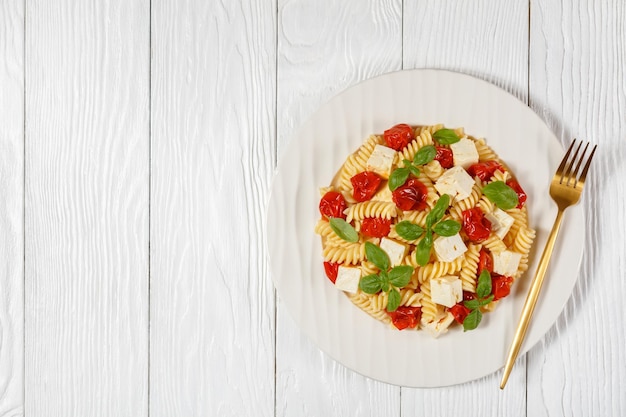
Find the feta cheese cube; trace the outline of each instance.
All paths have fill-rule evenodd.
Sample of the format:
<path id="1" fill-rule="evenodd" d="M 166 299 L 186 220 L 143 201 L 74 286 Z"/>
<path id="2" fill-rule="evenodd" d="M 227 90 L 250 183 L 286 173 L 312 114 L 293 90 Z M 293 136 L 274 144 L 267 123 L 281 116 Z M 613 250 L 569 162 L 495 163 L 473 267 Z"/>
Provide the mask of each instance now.
<path id="1" fill-rule="evenodd" d="M 453 161 L 455 166 L 460 166 L 466 169 L 473 164 L 477 163 L 479 160 L 479 156 L 475 145 L 473 140 L 464 137 L 457 142 L 450 145 L 453 155 Z"/>
<path id="2" fill-rule="evenodd" d="M 473 178 L 467 173 L 463 167 L 459 166 L 456 166 L 443 173 L 440 178 L 435 182 L 434 186 L 440 195 L 449 194 L 453 200 L 456 199 L 457 201 L 462 200 L 470 196 L 473 187 L 475 183 Z"/>
<path id="3" fill-rule="evenodd" d="M 436 338 L 442 334 L 447 332 L 448 328 L 454 321 L 454 317 L 449 311 L 442 319 L 438 320 L 428 323 L 422 323 L 422 327 L 432 336 Z"/>
<path id="4" fill-rule="evenodd" d="M 492 212 L 485 215 L 485 217 L 491 222 L 492 230 L 502 241 L 510 229 L 514 222 L 514 218 L 502 210 L 498 208 Z"/>
<path id="5" fill-rule="evenodd" d="M 405 257 L 408 249 L 406 245 L 389 238 L 383 237 L 380 243 L 380 248 L 384 250 L 387 254 L 389 258 L 391 267 L 397 266 L 401 264 Z"/>
<path id="6" fill-rule="evenodd" d="M 356 293 L 358 291 L 361 274 L 361 269 L 356 267 L 348 267 L 340 265 L 338 269 L 337 279 L 336 277 L 335 285 L 338 289 L 352 293 Z"/>
<path id="7" fill-rule="evenodd" d="M 434 240 L 433 244 L 435 253 L 439 261 L 450 262 L 462 255 L 467 251 L 467 247 L 458 233 L 449 237 L 441 236 Z"/>
<path id="8" fill-rule="evenodd" d="M 462 287 L 462 281 L 456 276 L 449 275 L 430 280 L 431 289 L 431 298 L 433 302 L 447 307 L 451 307 L 463 300 Z"/>
<path id="9" fill-rule="evenodd" d="M 512 277 L 516 274 L 520 261 L 522 257 L 522 254 L 515 252 L 505 250 L 498 253 L 493 253 L 493 271 L 501 275 Z"/>
<path id="10" fill-rule="evenodd" d="M 382 177 L 388 180 L 391 170 L 395 157 L 397 153 L 394 149 L 381 145 L 376 145 L 374 149 L 367 162 L 367 169 L 376 173 Z"/>

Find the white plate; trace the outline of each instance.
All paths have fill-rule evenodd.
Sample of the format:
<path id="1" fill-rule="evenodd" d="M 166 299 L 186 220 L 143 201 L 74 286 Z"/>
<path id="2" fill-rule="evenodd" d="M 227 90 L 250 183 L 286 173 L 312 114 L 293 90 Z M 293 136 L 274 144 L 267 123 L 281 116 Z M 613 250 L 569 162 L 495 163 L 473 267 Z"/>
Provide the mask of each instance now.
<path id="1" fill-rule="evenodd" d="M 556 208 L 548 193 L 549 182 L 564 152 L 553 134 L 534 112 L 512 95 L 486 82 L 461 74 L 438 70 L 413 70 L 387 74 L 361 83 L 346 90 L 321 107 L 299 130 L 282 156 L 273 184 L 267 219 L 267 238 L 273 279 L 281 300 L 298 325 L 320 349 L 345 366 L 368 377 L 398 385 L 416 387 L 435 387 L 461 383 L 482 377 L 502 368 L 531 279 L 556 214 Z M 527 193 L 530 225 L 538 231 L 529 271 L 514 285 L 511 295 L 502 301 L 494 312 L 485 315 L 478 329 L 466 333 L 458 326 L 436 340 L 421 331 L 398 331 L 370 317 L 352 304 L 346 296 L 331 285 L 323 271 L 320 238 L 312 232 L 318 219 L 319 187 L 328 185 L 343 162 L 371 133 L 380 133 L 396 123 L 423 124 L 443 123 L 450 127 L 463 126 L 468 134 L 483 138 L 511 168 Z M 583 207 L 577 206 L 566 211 L 564 222 L 538 304 L 521 352 L 527 352 L 547 331 L 558 317 L 570 295 L 578 274 L 584 239 Z"/>

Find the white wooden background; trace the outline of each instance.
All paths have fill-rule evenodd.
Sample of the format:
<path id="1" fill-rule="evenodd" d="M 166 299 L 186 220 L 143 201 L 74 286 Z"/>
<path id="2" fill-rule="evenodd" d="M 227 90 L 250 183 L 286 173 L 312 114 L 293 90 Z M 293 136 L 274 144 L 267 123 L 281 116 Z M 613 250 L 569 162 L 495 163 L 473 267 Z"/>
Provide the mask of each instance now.
<path id="1" fill-rule="evenodd" d="M 449 416 L 626 416 L 626 307 L 625 217 L 626 185 L 626 5 L 620 0 L 385 0 L 41 0 L 0 0 L 0 416 Z M 505 391 L 498 390 L 500 373 L 467 384 L 441 389 L 407 389 L 369 380 L 326 358 L 298 329 L 274 292 L 264 242 L 264 221 L 273 170 L 292 133 L 321 103 L 358 81 L 394 70 L 425 67 L 451 69 L 483 78 L 510 91 L 533 108 L 565 144 L 575 136 L 600 144 L 584 199 L 588 234 L 578 283 L 558 322 L 529 354 L 519 359 Z"/>

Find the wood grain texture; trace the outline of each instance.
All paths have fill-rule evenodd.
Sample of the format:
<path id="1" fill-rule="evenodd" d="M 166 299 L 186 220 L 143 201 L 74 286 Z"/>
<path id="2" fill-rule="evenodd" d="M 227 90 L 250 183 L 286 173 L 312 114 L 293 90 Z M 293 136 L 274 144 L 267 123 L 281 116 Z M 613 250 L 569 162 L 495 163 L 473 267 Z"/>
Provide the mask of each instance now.
<path id="1" fill-rule="evenodd" d="M 266 205 L 275 156 L 275 92 L 276 6 L 273 2 L 248 0 L 221 2 L 168 0 L 152 4 L 152 61 L 151 297 L 150 416 L 273 416 L 274 410 L 274 293 L 269 274 L 263 236 Z"/>
<path id="2" fill-rule="evenodd" d="M 404 68 L 439 68 L 463 72 L 488 81 L 510 92 L 523 101 L 527 99 L 528 69 L 528 2 L 524 0 L 497 2 L 485 0 L 466 2 L 424 0 L 420 1 L 404 1 L 404 47 L 403 54 Z M 500 372 L 469 383 L 442 389 L 402 389 L 402 416 L 427 416 L 431 415 L 452 416 L 464 414 L 468 410 L 480 410 L 483 415 L 521 416 L 526 414 L 525 357 L 518 360 L 505 391 L 500 392 L 499 387 Z"/>
<path id="3" fill-rule="evenodd" d="M 0 5 L 0 196 L 0 278 L 0 417 L 23 417 L 24 316 L 24 275 L 23 204 L 24 190 L 23 186 L 24 158 L 24 62 L 23 58 L 24 44 L 24 6 L 22 1 L 2 1 Z"/>
<path id="4" fill-rule="evenodd" d="M 26 335 L 25 362 L 25 416 L 146 416 L 148 409 L 148 298 L 149 110 L 149 2 L 136 0 L 86 1 L 26 1 L 26 103 L 25 320 Z"/>
<path id="5" fill-rule="evenodd" d="M 383 73 L 401 69 L 401 1 L 382 2 L 374 1 L 316 1 L 291 0 L 278 2 L 278 92 L 277 107 L 279 156 L 299 125 L 323 103 L 346 88 L 360 81 Z M 399 388 L 363 377 L 335 362 L 326 356 L 303 335 L 282 305 L 278 301 L 276 339 L 276 416 L 397 416 L 400 412 Z"/>
<path id="6" fill-rule="evenodd" d="M 555 2 L 541 0 L 532 2 L 530 60 L 530 99 L 532 107 L 541 115 L 566 145 L 576 137 L 599 145 L 582 199 L 585 208 L 587 233 L 584 243 L 584 253 L 577 283 L 562 315 L 542 343 L 529 353 L 528 394 L 528 416 L 567 416 L 626 416 L 626 398 L 623 387 L 626 382 L 626 369 L 624 363 L 626 331 L 623 324 L 626 320 L 626 311 L 623 307 L 623 296 L 626 291 L 624 255 L 626 248 L 624 237 L 626 223 L 623 213 L 626 191 L 624 180 L 626 176 L 626 86 L 624 82 L 624 70 L 626 65 L 626 4 L 620 1 L 589 1 Z"/>

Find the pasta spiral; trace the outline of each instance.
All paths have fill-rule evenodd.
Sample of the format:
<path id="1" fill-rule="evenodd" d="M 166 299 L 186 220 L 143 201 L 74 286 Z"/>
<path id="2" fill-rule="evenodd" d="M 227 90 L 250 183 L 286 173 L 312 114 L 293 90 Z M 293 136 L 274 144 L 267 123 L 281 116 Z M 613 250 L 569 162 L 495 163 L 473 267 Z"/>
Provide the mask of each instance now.
<path id="1" fill-rule="evenodd" d="M 394 202 L 370 201 L 367 201 L 358 203 L 346 209 L 344 212 L 347 216 L 346 221 L 350 223 L 353 219 L 358 220 L 362 220 L 369 217 L 378 217 L 386 219 L 390 219 L 397 216 L 397 208 Z"/>

